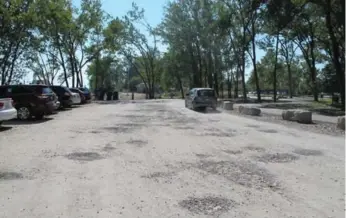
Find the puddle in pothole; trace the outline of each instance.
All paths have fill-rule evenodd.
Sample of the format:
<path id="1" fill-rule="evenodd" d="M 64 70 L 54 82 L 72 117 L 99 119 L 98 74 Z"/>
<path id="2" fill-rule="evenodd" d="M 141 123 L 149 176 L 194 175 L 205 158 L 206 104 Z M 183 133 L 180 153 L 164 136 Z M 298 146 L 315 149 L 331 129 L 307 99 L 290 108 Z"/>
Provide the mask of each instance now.
<path id="1" fill-rule="evenodd" d="M 5 171 L 7 172 L 0 172 L 0 180 L 15 180 L 22 179 L 24 178 L 22 174 L 20 173 L 15 172 L 11 172 Z"/>
<path id="2" fill-rule="evenodd" d="M 307 149 L 296 149 L 292 152 L 298 154 L 298 155 L 309 156 L 322 156 L 323 154 L 323 152 L 319 150 Z"/>
<path id="3" fill-rule="evenodd" d="M 194 214 L 203 215 L 220 216 L 221 214 L 226 212 L 230 210 L 231 208 L 235 206 L 235 202 L 232 200 L 226 199 L 226 198 L 210 196 L 205 196 L 207 197 L 190 197 L 187 199 L 179 202 L 179 206 L 189 211 Z"/>
<path id="4" fill-rule="evenodd" d="M 65 156 L 70 160 L 85 161 L 93 161 L 103 159 L 104 157 L 99 154 L 95 152 L 73 152 L 75 153 L 71 153 Z"/>
<path id="5" fill-rule="evenodd" d="M 260 156 L 255 157 L 258 161 L 268 163 L 287 163 L 292 162 L 299 159 L 299 157 L 298 156 L 287 153 L 278 153 L 274 154 L 264 154 Z"/>
<path id="6" fill-rule="evenodd" d="M 269 188 L 275 191 L 278 190 L 279 186 L 278 182 L 276 181 L 275 176 L 270 173 L 264 168 L 260 167 L 255 164 L 248 161 L 207 161 L 203 160 L 194 166 L 197 168 L 208 173 L 224 177 L 228 180 L 240 185 L 250 188 L 262 189 L 263 188 Z"/>
<path id="7" fill-rule="evenodd" d="M 246 150 L 259 152 L 263 152 L 266 150 L 264 148 L 256 146 L 247 146 L 243 148 Z"/>

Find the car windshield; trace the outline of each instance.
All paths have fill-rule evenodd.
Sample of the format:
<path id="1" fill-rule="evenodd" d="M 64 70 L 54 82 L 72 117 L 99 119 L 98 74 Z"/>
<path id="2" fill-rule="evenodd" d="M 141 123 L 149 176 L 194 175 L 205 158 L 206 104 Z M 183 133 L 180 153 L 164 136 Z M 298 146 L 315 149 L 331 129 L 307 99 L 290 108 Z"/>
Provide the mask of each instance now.
<path id="1" fill-rule="evenodd" d="M 198 90 L 198 96 L 210 97 L 214 97 L 215 96 L 214 91 L 215 90 L 206 89 L 204 90 Z"/>

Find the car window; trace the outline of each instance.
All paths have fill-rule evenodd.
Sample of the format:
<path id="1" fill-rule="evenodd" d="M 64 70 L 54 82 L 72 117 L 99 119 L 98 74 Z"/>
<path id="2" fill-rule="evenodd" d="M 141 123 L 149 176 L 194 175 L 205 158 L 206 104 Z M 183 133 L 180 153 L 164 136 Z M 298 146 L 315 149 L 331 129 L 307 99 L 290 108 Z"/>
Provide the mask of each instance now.
<path id="1" fill-rule="evenodd" d="M 197 94 L 199 95 L 197 96 L 210 97 L 214 97 L 215 95 L 214 90 L 204 89 L 200 90 L 198 90 Z"/>
<path id="2" fill-rule="evenodd" d="M 36 87 L 35 88 L 35 92 L 41 94 L 52 94 L 52 92 L 53 92 L 51 88 L 44 86 L 38 86 Z"/>
<path id="3" fill-rule="evenodd" d="M 22 86 L 12 86 L 14 87 L 9 87 L 7 91 L 8 92 L 14 94 L 29 94 L 33 92 L 33 91 L 26 87 Z"/>

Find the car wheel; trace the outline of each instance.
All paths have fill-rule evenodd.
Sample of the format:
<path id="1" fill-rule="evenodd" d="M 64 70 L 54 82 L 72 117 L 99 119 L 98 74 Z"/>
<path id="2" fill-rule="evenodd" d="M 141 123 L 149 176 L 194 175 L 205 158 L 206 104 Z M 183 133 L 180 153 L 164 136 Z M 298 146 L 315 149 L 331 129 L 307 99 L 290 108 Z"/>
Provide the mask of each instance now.
<path id="1" fill-rule="evenodd" d="M 24 106 L 20 106 L 17 110 L 17 118 L 20 120 L 29 120 L 27 119 L 31 118 L 31 112 L 29 107 Z"/>

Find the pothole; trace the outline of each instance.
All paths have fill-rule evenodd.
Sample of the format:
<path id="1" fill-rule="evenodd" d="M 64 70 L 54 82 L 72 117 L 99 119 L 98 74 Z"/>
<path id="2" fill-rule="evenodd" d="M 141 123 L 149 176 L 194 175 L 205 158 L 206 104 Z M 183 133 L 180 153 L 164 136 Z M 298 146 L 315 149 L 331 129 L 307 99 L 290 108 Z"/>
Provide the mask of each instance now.
<path id="1" fill-rule="evenodd" d="M 223 152 L 233 155 L 241 154 L 243 152 L 240 150 L 223 150 Z"/>
<path id="2" fill-rule="evenodd" d="M 193 127 L 185 126 L 178 126 L 174 127 L 174 129 L 181 130 L 190 130 L 195 129 Z"/>
<path id="3" fill-rule="evenodd" d="M 107 151 L 107 152 L 115 150 L 116 148 L 111 145 L 112 144 L 108 144 L 101 150 L 106 151 Z"/>
<path id="4" fill-rule="evenodd" d="M 172 172 L 155 172 L 153 173 L 141 176 L 143 178 L 153 179 L 158 178 L 164 178 L 171 177 L 176 174 Z"/>
<path id="5" fill-rule="evenodd" d="M 259 189 L 264 188 L 269 188 L 276 191 L 279 187 L 278 183 L 273 175 L 269 173 L 266 169 L 260 167 L 255 164 L 248 161 L 217 161 L 219 162 L 213 161 L 207 161 L 201 160 L 195 167 L 208 173 L 224 177 L 228 180 L 240 185 L 250 188 L 255 188 Z"/>
<path id="6" fill-rule="evenodd" d="M 23 179 L 23 175 L 20 173 L 14 172 L 10 172 L 6 171 L 8 172 L 0 172 L 0 180 L 14 180 Z"/>
<path id="7" fill-rule="evenodd" d="M 235 206 L 235 202 L 231 200 L 224 198 L 220 197 L 209 196 L 205 197 L 201 197 L 199 198 L 193 197 L 189 197 L 188 199 L 180 201 L 178 205 L 185 209 L 186 209 L 192 213 L 201 215 L 202 214 L 207 215 L 218 216 L 228 211 L 233 207 Z"/>
<path id="8" fill-rule="evenodd" d="M 103 159 L 103 156 L 95 152 L 73 152 L 75 153 L 71 153 L 65 156 L 70 160 L 85 161 L 91 161 Z"/>
<path id="9" fill-rule="evenodd" d="M 246 150 L 259 152 L 263 152 L 266 150 L 264 148 L 256 146 L 247 146 L 243 148 Z"/>
<path id="10" fill-rule="evenodd" d="M 279 132 L 273 129 L 261 129 L 257 131 L 260 131 L 258 132 L 271 133 L 277 133 Z"/>
<path id="11" fill-rule="evenodd" d="M 202 158 L 207 158 L 211 156 L 212 155 L 202 154 L 195 154 L 197 157 Z"/>
<path id="12" fill-rule="evenodd" d="M 200 136 L 205 136 L 220 137 L 233 137 L 236 135 L 232 133 L 220 132 L 206 132 L 208 133 L 204 133 L 204 134 Z"/>
<path id="13" fill-rule="evenodd" d="M 259 128 L 261 126 L 257 125 L 255 125 L 249 124 L 251 125 L 247 125 L 247 127 L 254 128 Z"/>
<path id="14" fill-rule="evenodd" d="M 139 147 L 143 147 L 143 146 L 148 144 L 148 141 L 140 140 L 136 139 L 138 140 L 132 139 L 131 139 L 125 143 L 135 145 Z"/>
<path id="15" fill-rule="evenodd" d="M 307 156 L 322 156 L 323 154 L 323 152 L 319 150 L 307 149 L 295 149 L 293 152 L 300 155 Z"/>
<path id="16" fill-rule="evenodd" d="M 95 130 L 89 132 L 93 134 L 98 134 L 102 132 Z"/>
<path id="17" fill-rule="evenodd" d="M 261 156 L 256 157 L 257 160 L 262 162 L 279 163 L 285 163 L 292 162 L 300 158 L 298 156 L 287 153 L 277 153 L 275 154 L 265 154 Z"/>

